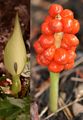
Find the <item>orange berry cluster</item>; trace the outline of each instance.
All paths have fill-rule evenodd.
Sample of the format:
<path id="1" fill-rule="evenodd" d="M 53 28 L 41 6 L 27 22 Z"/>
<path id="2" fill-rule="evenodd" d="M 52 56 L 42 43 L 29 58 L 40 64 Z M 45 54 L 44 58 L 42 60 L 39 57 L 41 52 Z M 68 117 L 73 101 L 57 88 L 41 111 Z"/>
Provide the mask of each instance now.
<path id="1" fill-rule="evenodd" d="M 75 35 L 79 30 L 80 29 L 80 25 L 78 21 L 79 20 L 74 19 L 74 15 L 72 11 L 68 9 L 64 9 L 63 11 L 63 7 L 61 5 L 57 4 L 52 4 L 49 9 L 49 14 L 45 19 L 42 25 L 41 26 L 41 30 L 42 34 L 39 38 L 34 44 L 34 47 L 37 54 L 37 61 L 40 65 L 48 67 L 49 71 L 56 72 L 60 72 L 65 69 L 66 70 L 70 69 L 72 68 L 74 64 L 74 60 L 76 57 L 75 51 L 78 44 L 79 44 L 79 40 L 78 39 Z M 58 38 L 57 37 L 57 33 L 61 33 L 62 35 L 61 41 L 58 41 L 60 45 L 58 48 L 56 42 Z"/>

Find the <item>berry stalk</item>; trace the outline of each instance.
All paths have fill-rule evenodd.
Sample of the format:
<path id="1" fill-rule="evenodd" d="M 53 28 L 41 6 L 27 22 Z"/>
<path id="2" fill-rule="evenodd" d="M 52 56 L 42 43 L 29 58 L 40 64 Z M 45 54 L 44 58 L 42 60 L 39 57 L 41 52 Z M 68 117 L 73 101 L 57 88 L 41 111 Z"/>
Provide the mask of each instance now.
<path id="1" fill-rule="evenodd" d="M 58 87 L 59 81 L 59 73 L 56 73 L 50 72 L 50 89 L 49 102 L 50 111 L 52 112 L 56 112 L 58 108 L 58 91 L 59 85 Z"/>

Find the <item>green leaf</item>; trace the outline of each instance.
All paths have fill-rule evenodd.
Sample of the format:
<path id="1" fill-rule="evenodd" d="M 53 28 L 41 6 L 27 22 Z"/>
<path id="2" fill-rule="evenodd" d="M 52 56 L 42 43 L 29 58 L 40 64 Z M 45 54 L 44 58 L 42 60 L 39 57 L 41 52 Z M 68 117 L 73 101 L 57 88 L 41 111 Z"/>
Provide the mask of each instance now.
<path id="1" fill-rule="evenodd" d="M 16 120 L 30 120 L 30 118 L 27 114 L 27 117 L 26 114 L 23 113 L 17 117 Z"/>
<path id="2" fill-rule="evenodd" d="M 2 118 L 6 120 L 22 120 L 20 119 L 25 120 L 29 120 L 30 118 L 30 96 L 28 96 L 22 99 L 18 99 L 11 97 L 7 97 L 3 99 L 0 99 L 0 118 Z"/>
<path id="3" fill-rule="evenodd" d="M 24 108 L 24 111 L 26 118 L 25 120 L 29 120 L 30 118 L 30 96 L 26 96 L 28 97 L 24 98 L 24 103 L 25 101 L 24 106 L 25 104 Z"/>
<path id="4" fill-rule="evenodd" d="M 11 104 L 19 107 L 22 108 L 24 107 L 24 101 L 21 99 L 17 99 L 13 97 L 7 97 L 7 101 L 8 99 Z"/>
<path id="5" fill-rule="evenodd" d="M 18 113 L 19 113 L 23 110 L 20 109 L 20 107 L 13 105 L 6 99 L 2 100 L 0 100 L 0 117 L 2 118 L 6 118 L 6 120 L 12 120 L 17 117 Z"/>
<path id="6" fill-rule="evenodd" d="M 19 108 L 14 106 L 14 108 L 12 108 L 11 113 L 12 114 L 8 114 L 10 115 L 6 117 L 6 120 L 11 120 L 16 119 L 19 114 L 20 114 L 22 110 Z"/>

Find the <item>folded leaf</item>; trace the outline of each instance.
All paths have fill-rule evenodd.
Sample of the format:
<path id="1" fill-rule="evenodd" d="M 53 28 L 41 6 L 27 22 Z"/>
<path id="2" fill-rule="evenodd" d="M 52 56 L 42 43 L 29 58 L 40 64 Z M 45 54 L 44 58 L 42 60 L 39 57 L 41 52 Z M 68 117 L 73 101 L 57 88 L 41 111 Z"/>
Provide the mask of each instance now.
<path id="1" fill-rule="evenodd" d="M 24 67 L 26 60 L 26 51 L 23 39 L 20 25 L 19 21 L 18 14 L 16 14 L 15 23 L 14 29 L 12 34 L 8 41 L 8 42 L 5 48 L 4 55 L 4 62 L 5 66 L 9 73 L 11 73 L 13 76 L 21 73 Z"/>

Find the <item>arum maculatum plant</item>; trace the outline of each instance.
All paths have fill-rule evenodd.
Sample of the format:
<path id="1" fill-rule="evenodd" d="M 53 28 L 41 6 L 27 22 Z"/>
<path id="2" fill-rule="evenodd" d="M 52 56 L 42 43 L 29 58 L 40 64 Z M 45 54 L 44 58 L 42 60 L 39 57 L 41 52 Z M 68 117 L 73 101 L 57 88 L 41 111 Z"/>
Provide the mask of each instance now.
<path id="1" fill-rule="evenodd" d="M 16 15 L 14 28 L 13 31 L 13 32 L 9 39 L 4 51 L 4 62 L 5 66 L 8 71 L 12 76 L 12 85 L 11 89 L 13 94 L 18 94 L 16 93 L 20 92 L 21 88 L 21 84 L 20 77 L 21 72 L 22 72 L 26 62 L 26 49 L 24 43 L 22 34 L 20 25 L 18 16 L 18 12 Z"/>
<path id="2" fill-rule="evenodd" d="M 57 4 L 52 4 L 49 9 L 49 15 L 45 18 L 44 22 L 41 26 L 41 31 L 42 33 L 39 38 L 34 44 L 34 47 L 37 54 L 37 61 L 40 65 L 44 66 L 48 66 L 47 67 L 50 73 L 50 88 L 49 103 L 50 111 L 52 112 L 56 112 L 58 107 L 58 90 L 59 80 L 60 72 L 64 70 L 68 70 L 74 67 L 74 61 L 76 57 L 76 53 L 75 52 L 76 48 L 79 43 L 79 41 L 77 37 L 75 35 L 79 30 L 80 29 L 80 25 L 78 21 L 74 18 L 74 14 L 71 10 L 67 9 L 63 9 L 63 8 L 61 5 Z"/>

